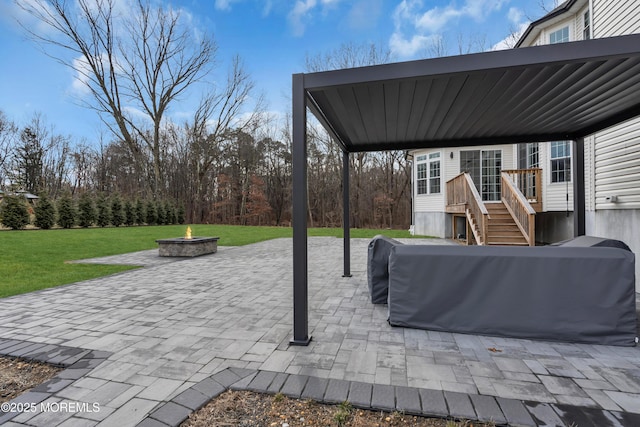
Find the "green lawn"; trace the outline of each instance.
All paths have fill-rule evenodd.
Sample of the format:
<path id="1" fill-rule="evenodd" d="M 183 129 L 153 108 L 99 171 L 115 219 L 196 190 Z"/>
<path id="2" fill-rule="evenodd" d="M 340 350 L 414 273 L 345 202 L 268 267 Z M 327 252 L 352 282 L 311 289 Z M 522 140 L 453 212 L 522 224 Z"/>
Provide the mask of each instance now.
<path id="1" fill-rule="evenodd" d="M 119 254 L 156 248 L 155 239 L 177 237 L 184 235 L 186 225 L 170 226 L 128 227 L 112 228 L 0 231 L 0 298 L 107 275 L 133 268 L 129 266 L 106 265 L 70 264 L 65 261 Z M 285 227 L 254 227 L 219 225 L 193 225 L 192 230 L 193 236 L 219 236 L 219 246 L 239 246 L 275 238 L 292 236 L 292 229 Z M 390 237 L 410 237 L 409 232 L 402 230 L 380 230 L 353 229 L 350 236 L 354 238 L 370 238 L 377 234 L 384 234 Z M 342 237 L 342 229 L 313 228 L 308 231 L 309 236 L 329 236 Z"/>

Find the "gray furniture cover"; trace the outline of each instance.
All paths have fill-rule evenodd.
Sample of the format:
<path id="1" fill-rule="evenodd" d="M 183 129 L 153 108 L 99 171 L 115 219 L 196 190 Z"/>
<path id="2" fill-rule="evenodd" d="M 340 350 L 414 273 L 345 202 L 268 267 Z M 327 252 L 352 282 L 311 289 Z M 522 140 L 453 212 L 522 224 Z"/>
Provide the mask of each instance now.
<path id="1" fill-rule="evenodd" d="M 636 334 L 635 275 L 633 253 L 622 249 L 607 247 L 528 247 L 522 248 L 479 246 L 437 246 L 406 245 L 392 247 L 389 262 L 389 323 L 393 325 L 441 331 L 622 346 L 634 346 Z"/>
<path id="2" fill-rule="evenodd" d="M 377 304 L 386 304 L 388 291 L 388 261 L 391 248 L 397 245 L 402 245 L 402 243 L 391 238 L 381 235 L 377 235 L 370 242 L 368 248 L 367 267 L 368 285 L 372 303 Z"/>
<path id="3" fill-rule="evenodd" d="M 567 240 L 552 244 L 551 246 L 559 246 L 582 247 L 611 247 L 623 249 L 631 251 L 628 245 L 621 241 L 607 238 L 592 236 L 588 236 L 580 236 Z"/>

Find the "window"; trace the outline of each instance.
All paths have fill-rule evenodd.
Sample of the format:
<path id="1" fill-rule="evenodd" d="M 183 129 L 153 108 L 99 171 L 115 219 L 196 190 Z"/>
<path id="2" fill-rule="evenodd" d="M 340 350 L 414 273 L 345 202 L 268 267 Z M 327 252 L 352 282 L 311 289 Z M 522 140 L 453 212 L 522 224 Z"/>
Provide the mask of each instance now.
<path id="1" fill-rule="evenodd" d="M 539 168 L 539 148 L 538 143 L 522 143 L 518 145 L 518 167 L 521 169 Z"/>
<path id="2" fill-rule="evenodd" d="M 440 153 L 433 153 L 429 155 L 429 193 L 431 194 L 440 193 L 440 177 L 441 173 L 440 162 Z"/>
<path id="3" fill-rule="evenodd" d="M 566 182 L 571 182 L 571 165 L 570 142 L 566 141 L 561 141 L 559 142 L 551 142 L 551 163 L 550 167 L 551 173 L 551 183 Z"/>
<path id="4" fill-rule="evenodd" d="M 426 155 L 417 156 L 416 160 L 417 164 L 417 194 L 435 194 L 441 192 L 441 172 L 440 153 L 437 152 Z"/>
<path id="5" fill-rule="evenodd" d="M 569 28 L 570 27 L 566 26 L 550 34 L 550 36 L 549 43 L 552 44 L 568 42 L 569 40 Z"/>
<path id="6" fill-rule="evenodd" d="M 588 9 L 584 14 L 583 36 L 583 40 L 587 40 L 591 38 L 590 25 L 590 12 Z"/>

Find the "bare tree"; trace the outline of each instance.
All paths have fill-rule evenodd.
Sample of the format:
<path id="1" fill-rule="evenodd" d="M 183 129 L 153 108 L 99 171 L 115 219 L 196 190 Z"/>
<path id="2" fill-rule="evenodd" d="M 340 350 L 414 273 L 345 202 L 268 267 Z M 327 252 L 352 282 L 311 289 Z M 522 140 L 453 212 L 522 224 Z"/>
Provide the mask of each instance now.
<path id="1" fill-rule="evenodd" d="M 9 173 L 8 169 L 11 153 L 15 146 L 16 139 L 18 134 L 18 128 L 15 123 L 8 118 L 0 109 L 0 188 L 3 188 Z"/>
<path id="2" fill-rule="evenodd" d="M 305 61 L 305 67 L 308 72 L 324 71 L 329 70 L 358 67 L 387 63 L 391 61 L 392 57 L 390 50 L 382 48 L 373 43 L 356 44 L 352 43 L 344 43 L 338 48 L 330 51 L 324 54 L 318 54 L 314 56 L 307 55 Z"/>
<path id="3" fill-rule="evenodd" d="M 425 57 L 429 58 L 433 58 L 447 56 L 449 53 L 447 42 L 443 35 L 435 35 L 430 41 L 430 43 L 426 47 Z"/>
<path id="4" fill-rule="evenodd" d="M 19 135 L 11 149 L 9 177 L 14 187 L 34 193 L 46 192 L 54 198 L 68 182 L 69 166 L 67 160 L 67 156 L 70 150 L 71 138 L 57 133 L 53 126 L 48 126 L 41 113 L 35 113 L 30 121 L 19 131 Z"/>
<path id="5" fill-rule="evenodd" d="M 188 143 L 189 166 L 193 172 L 191 184 L 191 191 L 194 201 L 193 212 L 197 214 L 193 219 L 202 220 L 206 215 L 203 208 L 207 201 L 205 196 L 216 179 L 216 168 L 220 166 L 220 158 L 225 142 L 229 141 L 233 134 L 239 132 L 248 132 L 256 128 L 260 119 L 263 106 L 262 96 L 253 97 L 255 90 L 255 84 L 251 77 L 245 69 L 240 56 L 235 56 L 232 61 L 224 87 L 214 89 L 203 97 L 198 108 L 195 113 L 191 122 L 185 125 L 185 137 Z M 250 106 L 249 103 L 254 100 L 254 104 Z"/>
<path id="6" fill-rule="evenodd" d="M 545 14 L 551 12 L 554 8 L 558 7 L 561 2 L 560 0 L 537 0 L 537 4 L 540 9 L 544 11 Z"/>
<path id="7" fill-rule="evenodd" d="M 153 194 L 157 197 L 160 184 L 161 152 L 161 128 L 165 115 L 176 99 L 206 74 L 215 57 L 216 45 L 212 39 L 202 34 L 195 36 L 193 30 L 183 23 L 178 10 L 151 6 L 146 0 L 138 0 L 131 11 L 119 11 L 115 0 L 78 0 L 73 2 L 62 0 L 35 0 L 28 2 L 17 2 L 22 8 L 53 31 L 38 32 L 24 23 L 25 30 L 38 42 L 63 48 L 61 53 L 45 50 L 47 54 L 72 69 L 91 95 L 84 104 L 96 110 L 116 136 L 122 139 L 135 159 L 140 158 L 140 143 L 150 151 L 153 161 Z"/>
<path id="8" fill-rule="evenodd" d="M 458 33 L 456 39 L 456 45 L 457 51 L 453 51 L 450 47 L 450 40 L 443 34 L 436 34 L 431 38 L 429 43 L 425 48 L 422 55 L 427 58 L 435 58 L 453 55 L 461 55 L 485 51 L 488 49 L 486 34 L 476 34 L 466 35 L 462 33 Z"/>
<path id="9" fill-rule="evenodd" d="M 390 226 L 394 224 L 406 225 L 410 216 L 409 174 L 410 168 L 406 160 L 405 152 L 383 153 L 355 153 L 350 156 L 350 185 L 351 223 L 355 228 L 376 225 Z M 317 223 L 324 226 L 336 226 L 340 224 L 342 199 L 341 195 L 342 185 L 341 177 L 342 159 L 337 145 L 331 141 L 328 134 L 320 130 L 320 125 L 310 126 L 308 134 L 309 180 L 309 202 L 310 224 Z M 390 52 L 380 48 L 373 44 L 356 45 L 343 43 L 339 48 L 324 54 L 306 58 L 306 69 L 311 72 L 350 67 L 377 65 L 391 61 Z M 442 56 L 446 50 L 446 44 L 443 38 L 434 39 L 432 55 Z M 376 224 L 376 210 L 382 210 L 382 214 Z"/>
<path id="10" fill-rule="evenodd" d="M 486 36 L 485 34 L 474 34 L 467 36 L 459 32 L 457 39 L 458 43 L 458 54 L 461 55 L 473 53 L 486 51 L 488 48 Z"/>

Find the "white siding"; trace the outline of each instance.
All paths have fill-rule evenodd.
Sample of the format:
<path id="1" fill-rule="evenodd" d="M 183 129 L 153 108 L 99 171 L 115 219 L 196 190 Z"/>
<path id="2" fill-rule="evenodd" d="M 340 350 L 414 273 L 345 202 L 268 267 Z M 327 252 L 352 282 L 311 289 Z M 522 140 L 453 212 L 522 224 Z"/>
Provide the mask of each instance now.
<path id="1" fill-rule="evenodd" d="M 640 208 L 640 117 L 596 134 L 594 155 L 595 159 L 595 209 L 611 209 Z M 612 203 L 605 201 L 605 196 L 618 196 L 618 203 Z"/>
<path id="2" fill-rule="evenodd" d="M 543 211 L 547 212 L 558 211 L 573 211 L 573 182 L 551 183 L 550 164 L 551 160 L 550 149 L 551 143 L 540 143 L 540 165 L 542 169 L 543 205 Z M 571 160 L 573 164 L 573 155 Z"/>
<path id="3" fill-rule="evenodd" d="M 593 160 L 595 175 L 593 193 L 593 208 L 597 210 L 606 209 L 640 209 L 640 118 L 636 118 L 596 134 L 594 139 Z M 593 26 L 594 36 L 599 38 L 636 33 L 640 33 L 640 1 L 618 0 L 593 0 Z M 605 200 L 606 196 L 618 196 L 618 203 L 612 203 Z"/>
<path id="4" fill-rule="evenodd" d="M 591 211 L 595 210 L 595 136 L 592 135 L 585 138 L 584 142 L 585 168 L 585 211 Z"/>
<path id="5" fill-rule="evenodd" d="M 446 175 L 447 166 L 446 168 L 445 153 L 443 150 L 419 150 L 412 153 L 414 157 L 413 169 L 414 195 L 414 208 L 415 212 L 444 212 L 445 200 L 445 184 L 448 179 Z M 427 155 L 436 152 L 440 152 L 441 170 L 441 193 L 435 194 L 417 194 L 417 157 L 421 155 Z"/>
<path id="6" fill-rule="evenodd" d="M 414 159 L 413 175 L 414 189 L 414 212 L 444 212 L 446 203 L 446 182 L 458 175 L 460 172 L 459 161 L 460 163 L 460 151 L 477 150 L 502 150 L 502 169 L 512 169 L 516 168 L 514 151 L 515 149 L 513 145 L 489 145 L 491 146 L 463 147 L 450 148 L 439 150 L 417 150 L 412 152 Z M 441 186 L 442 192 L 439 194 L 434 194 L 418 195 L 416 187 L 417 177 L 416 158 L 420 155 L 429 154 L 427 153 L 441 152 Z M 452 159 L 450 153 L 454 153 Z"/>
<path id="7" fill-rule="evenodd" d="M 579 10 L 578 13 L 574 16 L 575 22 L 574 27 L 575 31 L 573 40 L 584 40 L 584 15 L 589 9 L 588 5 Z"/>
<path id="8" fill-rule="evenodd" d="M 610 37 L 620 35 L 636 33 L 640 32 L 640 1 L 636 0 L 593 0 L 593 30 L 594 38 Z"/>

